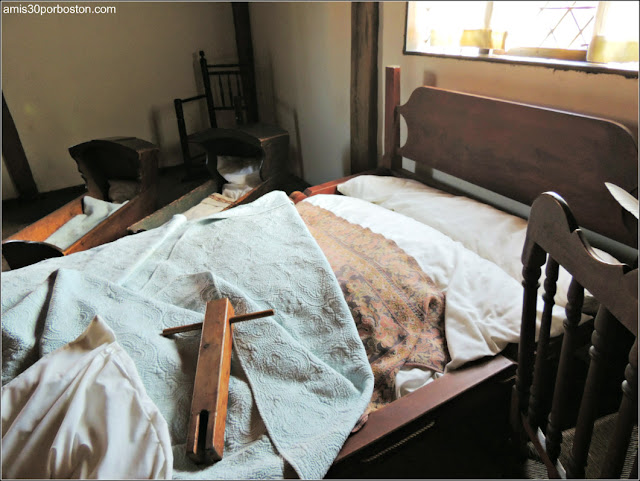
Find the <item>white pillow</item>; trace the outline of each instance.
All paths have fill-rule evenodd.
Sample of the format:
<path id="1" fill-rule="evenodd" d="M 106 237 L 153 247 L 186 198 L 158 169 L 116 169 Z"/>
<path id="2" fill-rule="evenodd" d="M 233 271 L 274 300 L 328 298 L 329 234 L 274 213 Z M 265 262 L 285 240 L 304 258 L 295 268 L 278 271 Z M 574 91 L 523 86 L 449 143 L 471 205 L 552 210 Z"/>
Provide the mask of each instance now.
<path id="1" fill-rule="evenodd" d="M 63 250 L 69 248 L 71 245 L 97 226 L 116 211 L 129 202 L 127 199 L 121 204 L 104 201 L 86 195 L 83 199 L 83 214 L 76 215 L 51 234 L 45 241 L 58 247 Z"/>
<path id="2" fill-rule="evenodd" d="M 461 243 L 468 249 L 497 265 L 517 281 L 522 282 L 522 266 L 521 257 L 526 235 L 527 221 L 523 219 L 461 195 L 453 195 L 425 185 L 415 180 L 386 176 L 363 175 L 355 177 L 337 187 L 338 191 L 345 195 L 365 200 L 405 215 L 434 228 L 453 239 Z M 566 306 L 566 294 L 571 278 L 567 272 L 562 269 L 559 274 L 558 291 L 555 301 L 559 306 Z M 615 258 L 602 251 L 594 249 L 600 258 L 606 262 L 618 263 Z M 541 282 L 544 278 L 544 265 Z"/>
<path id="3" fill-rule="evenodd" d="M 113 179 L 108 180 L 109 186 L 108 199 L 114 203 L 123 203 L 134 198 L 139 192 L 141 186 L 139 181 Z"/>

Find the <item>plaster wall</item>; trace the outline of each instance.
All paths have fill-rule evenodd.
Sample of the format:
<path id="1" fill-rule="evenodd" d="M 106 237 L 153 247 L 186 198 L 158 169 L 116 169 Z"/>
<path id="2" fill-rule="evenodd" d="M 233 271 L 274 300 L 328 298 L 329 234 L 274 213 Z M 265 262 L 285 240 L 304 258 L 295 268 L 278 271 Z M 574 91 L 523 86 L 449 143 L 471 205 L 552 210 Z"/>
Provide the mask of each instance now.
<path id="1" fill-rule="evenodd" d="M 349 168 L 350 134 L 350 79 L 351 5 L 347 2 L 257 2 L 249 4 L 256 70 L 256 80 L 260 117 L 262 121 L 277 123 L 290 133 L 291 160 L 297 173 L 310 183 L 317 184 L 342 176 Z"/>
<path id="2" fill-rule="evenodd" d="M 68 147 L 93 139 L 114 136 L 134 136 L 156 143 L 161 149 L 160 165 L 165 166 L 181 163 L 173 99 L 197 94 L 199 74 L 197 60 L 199 50 L 204 50 L 210 62 L 229 62 L 237 59 L 231 6 L 229 2 L 111 2 L 117 12 L 102 14 L 2 14 L 2 89 L 16 125 L 39 191 L 45 192 L 83 183 L 75 164 L 68 152 Z M 3 199 L 15 197 L 16 193 L 3 161 L 2 176 Z M 205 122 L 204 111 L 188 112 L 196 124 Z"/>

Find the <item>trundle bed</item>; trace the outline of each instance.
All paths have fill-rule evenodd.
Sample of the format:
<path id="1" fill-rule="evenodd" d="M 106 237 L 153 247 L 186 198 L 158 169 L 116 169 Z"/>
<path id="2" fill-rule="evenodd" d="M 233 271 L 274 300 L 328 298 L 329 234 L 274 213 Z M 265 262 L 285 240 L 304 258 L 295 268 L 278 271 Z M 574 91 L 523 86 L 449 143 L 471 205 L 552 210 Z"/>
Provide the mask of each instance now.
<path id="1" fill-rule="evenodd" d="M 394 454 L 418 442 L 420 454 L 412 459 L 422 476 L 475 476 L 464 463 L 464 454 L 441 459 L 446 465 L 429 470 L 430 457 L 455 452 L 456 434 L 486 428 L 492 431 L 475 439 L 501 443 L 508 434 L 509 399 L 516 363 L 500 353 L 511 343 L 518 342 L 522 300 L 520 256 L 524 239 L 526 208 L 544 191 L 555 191 L 567 200 L 581 226 L 637 250 L 637 224 L 613 199 L 603 183 L 610 182 L 637 196 L 637 146 L 628 129 L 616 123 L 586 116 L 427 87 L 417 87 L 403 105 L 400 99 L 400 68 L 387 67 L 385 97 L 385 153 L 376 175 L 358 175 L 316 186 L 290 196 L 296 206 L 281 192 L 272 192 L 248 204 L 189 222 L 179 214 L 163 225 L 72 257 L 50 260 L 3 276 L 3 399 L 10 380 L 33 369 L 42 354 L 52 354 L 84 332 L 106 323 L 130 356 L 150 397 L 168 424 L 169 438 L 151 457 L 179 477 L 345 477 L 406 475 Z M 235 325 L 225 456 L 214 466 L 198 467 L 186 460 L 183 444 L 199 338 L 197 333 L 158 340 L 162 328 L 202 321 L 205 300 L 229 297 L 237 314 L 273 308 L 275 317 Z M 434 169 L 499 194 L 481 204 L 450 187 Z M 521 218 L 494 208 L 506 198 L 526 206 Z M 393 386 L 401 371 L 406 389 L 399 394 Z M 426 340 L 414 327 L 423 322 L 428 326 Z M 406 123 L 406 140 L 401 147 L 401 117 Z M 393 317 L 397 306 L 410 326 Z M 4 453 L 3 474 L 13 451 Z M 428 258 L 437 260 L 433 270 L 425 267 Z M 354 253 L 358 268 L 349 269 Z M 558 310 L 556 327 L 563 322 Z M 403 351 L 414 357 L 402 360 Z M 374 282 L 364 272 L 378 276 Z"/>

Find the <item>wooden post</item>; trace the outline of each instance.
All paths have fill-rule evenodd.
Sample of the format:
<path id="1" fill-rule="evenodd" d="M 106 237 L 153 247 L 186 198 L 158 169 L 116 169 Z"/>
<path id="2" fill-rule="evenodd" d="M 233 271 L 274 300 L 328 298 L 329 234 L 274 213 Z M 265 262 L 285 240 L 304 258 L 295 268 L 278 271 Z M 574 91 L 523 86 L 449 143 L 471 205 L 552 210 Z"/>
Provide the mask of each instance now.
<path id="1" fill-rule="evenodd" d="M 396 149 L 400 147 L 400 124 L 398 115 L 396 108 L 400 103 L 400 67 L 396 66 L 388 66 L 385 70 L 385 106 L 384 129 L 384 152 L 382 165 L 389 169 L 397 169 L 401 167 L 402 159 L 397 153 Z"/>
<path id="2" fill-rule="evenodd" d="M 351 161 L 350 168 L 352 174 L 377 168 L 378 77 L 378 67 L 377 63 L 378 51 L 379 8 L 378 2 L 354 2 L 351 6 L 351 27 L 352 31 L 351 44 L 351 92 L 350 96 L 351 122 L 351 144 L 350 153 Z"/>
<path id="3" fill-rule="evenodd" d="M 254 59 L 248 2 L 231 2 L 232 7 L 239 64 L 243 66 L 246 70 L 246 75 L 242 76 L 243 84 L 243 91 L 246 98 L 247 106 L 247 123 L 257 123 L 259 118 L 257 100 Z"/>
<path id="4" fill-rule="evenodd" d="M 25 198 L 34 198 L 39 193 L 34 179 L 16 127 L 5 100 L 4 93 L 2 93 L 2 152 L 8 172 L 14 183 L 20 197 Z"/>

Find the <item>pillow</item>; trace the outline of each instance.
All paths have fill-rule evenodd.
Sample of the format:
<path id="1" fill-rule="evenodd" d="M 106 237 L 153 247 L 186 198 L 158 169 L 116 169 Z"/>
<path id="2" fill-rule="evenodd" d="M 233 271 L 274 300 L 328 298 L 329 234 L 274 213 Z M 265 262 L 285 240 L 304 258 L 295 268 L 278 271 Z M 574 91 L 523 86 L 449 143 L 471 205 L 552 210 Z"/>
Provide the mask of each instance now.
<path id="1" fill-rule="evenodd" d="M 517 281 L 522 282 L 522 267 L 521 256 L 526 235 L 527 221 L 478 201 L 459 195 L 453 195 L 425 185 L 415 180 L 386 176 L 363 175 L 353 178 L 337 187 L 338 191 L 345 195 L 362 199 L 403 214 L 436 229 L 482 257 L 496 264 Z M 569 274 L 562 269 L 559 275 L 556 303 L 564 307 L 567 301 L 566 294 L 571 278 Z M 617 259 L 602 251 L 594 249 L 600 258 L 606 262 L 618 263 Z M 542 276 L 544 279 L 544 265 Z"/>
<path id="2" fill-rule="evenodd" d="M 126 201 L 131 200 L 139 193 L 140 183 L 137 181 L 128 180 L 108 179 L 109 187 L 108 197 L 111 202 L 116 203 L 123 203 Z"/>
<path id="3" fill-rule="evenodd" d="M 105 201 L 88 196 L 83 197 L 83 214 L 76 215 L 49 236 L 45 241 L 58 247 L 63 250 L 68 248 L 74 243 L 127 203 L 128 201 L 118 204 Z"/>

